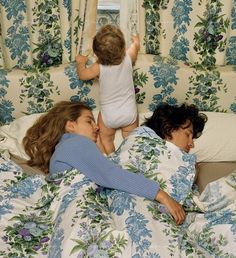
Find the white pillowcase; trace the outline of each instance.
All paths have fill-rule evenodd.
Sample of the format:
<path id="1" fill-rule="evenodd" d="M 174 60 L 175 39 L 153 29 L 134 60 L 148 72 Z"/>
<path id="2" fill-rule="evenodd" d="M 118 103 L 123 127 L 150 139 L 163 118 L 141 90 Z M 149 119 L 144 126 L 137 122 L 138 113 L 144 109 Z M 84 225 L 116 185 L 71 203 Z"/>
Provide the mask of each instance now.
<path id="1" fill-rule="evenodd" d="M 197 156 L 197 162 L 207 162 L 230 161 L 236 161 L 236 114 L 231 113 L 209 112 L 202 112 L 208 116 L 208 120 L 205 126 L 203 133 L 201 137 L 195 140 L 195 148 L 191 150 L 191 153 L 195 153 Z M 30 115 L 26 115 L 14 120 L 11 124 L 0 127 L 0 150 L 8 150 L 10 154 L 18 156 L 25 159 L 28 159 L 28 157 L 25 153 L 22 144 L 22 140 L 25 135 L 28 128 L 33 125 L 36 120 L 41 114 L 34 114 Z M 123 139 L 122 140 L 121 130 L 117 130 L 115 138 L 115 145 L 116 149 L 119 146 Z M 139 113 L 139 124 L 143 124 L 144 120 L 152 115 L 152 112 L 145 113 Z M 93 112 L 95 119 L 96 119 L 98 114 L 98 110 Z"/>
<path id="2" fill-rule="evenodd" d="M 5 125 L 0 127 L 0 150 L 6 150 L 11 154 L 27 160 L 29 159 L 28 155 L 25 152 L 22 143 L 22 141 L 26 133 L 26 132 L 43 113 L 38 113 L 40 114 L 36 114 L 26 115 L 16 119 L 11 123 L 9 125 Z M 121 143 L 123 139 L 122 137 L 121 130 L 117 130 L 115 137 L 115 147 L 118 148 Z M 143 123 L 144 119 L 144 117 L 148 117 L 153 113 L 149 112 L 147 113 L 143 113 L 139 115 L 139 119 L 140 123 Z M 97 120 L 98 112 L 96 109 L 93 113 L 95 120 Z"/>
<path id="3" fill-rule="evenodd" d="M 232 161 L 236 161 L 236 114 L 232 113 L 210 112 L 201 112 L 207 114 L 208 120 L 206 124 L 202 134 L 199 138 L 194 141 L 195 147 L 191 151 L 191 153 L 195 153 L 197 156 L 197 162 L 209 162 Z"/>
<path id="4" fill-rule="evenodd" d="M 36 120 L 42 113 L 40 113 L 36 114 L 26 115 L 14 120 L 13 122 L 8 125 L 3 125 L 5 126 L 0 127 L 0 149 L 3 150 L 8 150 L 9 154 L 15 155 L 24 159 L 28 159 L 29 158 L 25 152 L 22 143 L 22 141 L 25 135 L 27 130 L 31 127 Z"/>

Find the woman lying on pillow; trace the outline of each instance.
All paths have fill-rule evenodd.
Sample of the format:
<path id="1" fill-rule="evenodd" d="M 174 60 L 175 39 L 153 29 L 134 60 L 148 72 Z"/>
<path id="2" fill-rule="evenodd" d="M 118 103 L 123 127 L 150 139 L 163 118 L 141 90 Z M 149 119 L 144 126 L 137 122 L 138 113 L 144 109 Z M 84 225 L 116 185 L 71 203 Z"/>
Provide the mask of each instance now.
<path id="1" fill-rule="evenodd" d="M 120 164 L 123 168 L 133 172 L 142 173 L 146 177 L 154 180 L 160 183 L 161 189 L 165 191 L 181 205 L 191 192 L 196 174 L 195 168 L 196 164 L 196 159 L 195 155 L 189 153 L 190 149 L 194 147 L 193 139 L 200 136 L 204 128 L 207 118 L 205 114 L 199 113 L 198 109 L 193 105 L 189 105 L 183 104 L 179 106 L 170 105 L 163 103 L 156 107 L 155 111 L 150 118 L 146 118 L 146 122 L 141 126 L 133 130 L 117 150 L 111 157 L 113 161 Z"/>
<path id="2" fill-rule="evenodd" d="M 95 122 L 93 115 L 89 107 L 81 103 L 74 103 L 67 101 L 63 101 L 58 103 L 47 113 L 41 116 L 31 128 L 27 132 L 23 142 L 25 150 L 30 159 L 28 163 L 29 165 L 38 167 L 46 173 L 54 174 L 58 172 L 75 168 L 80 170 L 84 175 L 97 184 L 102 186 L 119 190 L 144 197 L 152 200 L 156 200 L 165 205 L 175 220 L 177 224 L 181 224 L 185 218 L 185 213 L 182 206 L 161 189 L 159 183 L 148 179 L 142 175 L 134 174 L 122 169 L 103 155 L 96 144 L 98 137 L 98 127 Z"/>

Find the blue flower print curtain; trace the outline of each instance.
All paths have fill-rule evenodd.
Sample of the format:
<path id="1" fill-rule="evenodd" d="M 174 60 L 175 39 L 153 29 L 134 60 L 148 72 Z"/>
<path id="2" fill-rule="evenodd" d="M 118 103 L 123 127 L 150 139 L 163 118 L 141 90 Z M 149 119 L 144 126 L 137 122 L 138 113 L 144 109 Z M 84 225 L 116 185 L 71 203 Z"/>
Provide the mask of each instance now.
<path id="1" fill-rule="evenodd" d="M 14 67 L 18 68 L 22 68 L 31 66 L 44 68 L 60 64 L 64 64 L 74 60 L 76 53 L 83 50 L 83 44 L 88 44 L 95 30 L 96 18 L 96 10 L 97 0 L 34 0 L 0 0 L 0 67 L 6 69 L 10 69 Z M 86 18 L 86 23 L 84 22 Z"/>
<path id="2" fill-rule="evenodd" d="M 219 0 L 177 0 L 173 1 L 165 0 L 144 0 L 142 5 L 145 10 L 145 27 L 146 53 L 151 54 L 160 54 L 163 56 L 170 56 L 178 60 L 192 62 L 203 62 L 204 66 L 231 64 L 236 64 L 236 59 L 230 55 L 235 48 L 236 42 L 235 38 L 236 34 L 236 0 L 227 0 L 223 1 Z"/>
<path id="3" fill-rule="evenodd" d="M 176 0 L 172 1 L 166 0 L 145 0 L 141 2 L 145 13 L 144 18 L 145 30 L 143 35 L 145 51 L 146 54 L 153 54 L 157 56 L 156 63 L 150 70 L 154 79 L 154 84 L 156 88 L 162 89 L 158 95 L 153 96 L 152 110 L 159 102 L 166 101 L 175 104 L 176 100 L 171 96 L 180 80 L 185 82 L 188 88 L 185 100 L 191 101 L 198 106 L 201 110 L 226 112 L 220 106 L 230 103 L 221 103 L 223 94 L 227 93 L 230 97 L 230 91 L 233 86 L 232 83 L 236 70 L 236 0 Z M 232 96 L 234 102 L 228 107 L 232 112 L 236 113 L 236 97 Z M 184 69 L 187 71 L 182 74 L 179 73 Z M 183 83 L 179 86 L 183 87 Z"/>

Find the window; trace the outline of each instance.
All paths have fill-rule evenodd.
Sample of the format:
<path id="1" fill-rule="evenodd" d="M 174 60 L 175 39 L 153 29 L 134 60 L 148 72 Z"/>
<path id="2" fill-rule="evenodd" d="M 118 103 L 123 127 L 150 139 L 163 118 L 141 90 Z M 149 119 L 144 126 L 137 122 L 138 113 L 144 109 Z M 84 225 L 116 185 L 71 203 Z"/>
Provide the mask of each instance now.
<path id="1" fill-rule="evenodd" d="M 98 29 L 102 26 L 108 23 L 111 24 L 113 24 L 119 26 L 120 24 L 120 0 L 112 0 L 114 1 L 106 0 L 98 0 L 97 17 L 97 29 Z"/>

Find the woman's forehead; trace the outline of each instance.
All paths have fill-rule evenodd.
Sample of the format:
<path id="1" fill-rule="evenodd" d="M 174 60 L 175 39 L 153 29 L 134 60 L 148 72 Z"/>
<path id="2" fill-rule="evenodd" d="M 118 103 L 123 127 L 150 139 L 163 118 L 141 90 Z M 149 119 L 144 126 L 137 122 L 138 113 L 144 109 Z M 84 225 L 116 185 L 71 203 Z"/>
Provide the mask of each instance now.
<path id="1" fill-rule="evenodd" d="M 91 111 L 87 109 L 83 109 L 81 112 L 81 116 L 91 118 L 94 120 L 94 117 L 92 111 Z"/>

